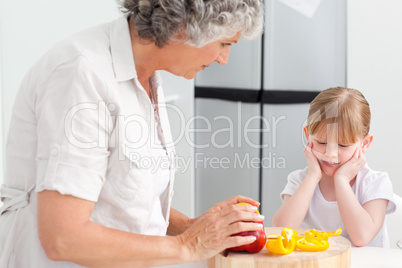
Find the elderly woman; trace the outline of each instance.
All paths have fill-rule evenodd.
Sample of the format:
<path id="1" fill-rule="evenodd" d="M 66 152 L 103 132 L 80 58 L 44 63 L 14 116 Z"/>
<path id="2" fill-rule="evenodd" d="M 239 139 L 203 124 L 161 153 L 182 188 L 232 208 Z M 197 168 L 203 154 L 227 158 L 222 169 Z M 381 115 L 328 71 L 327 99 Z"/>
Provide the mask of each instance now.
<path id="1" fill-rule="evenodd" d="M 0 211 L 0 267 L 135 267 L 155 266 L 204 260 L 227 248 L 252 243 L 255 237 L 231 236 L 242 231 L 260 230 L 261 216 L 253 212 L 259 203 L 247 197 L 237 196 L 216 205 L 199 218 L 191 219 L 171 207 L 174 171 L 174 153 L 158 70 L 163 70 L 190 79 L 212 63 L 226 64 L 231 46 L 240 38 L 251 39 L 262 30 L 263 8 L 260 0 L 126 0 L 121 3 L 126 15 L 115 21 L 80 33 L 56 45 L 35 64 L 23 81 L 14 107 L 7 147 L 7 174 L 1 193 L 4 204 Z M 157 170 L 143 166 L 139 160 L 144 157 L 162 161 Z M 248 202 L 249 206 L 235 206 L 240 202 Z"/>

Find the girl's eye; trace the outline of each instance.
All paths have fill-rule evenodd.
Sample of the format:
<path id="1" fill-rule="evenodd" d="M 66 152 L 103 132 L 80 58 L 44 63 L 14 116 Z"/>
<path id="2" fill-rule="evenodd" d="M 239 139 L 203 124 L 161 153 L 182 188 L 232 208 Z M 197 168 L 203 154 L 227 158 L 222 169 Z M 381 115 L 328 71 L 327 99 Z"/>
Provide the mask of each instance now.
<path id="1" fill-rule="evenodd" d="M 326 145 L 328 143 L 324 142 L 321 142 L 317 141 L 318 144 L 322 145 Z"/>
<path id="2" fill-rule="evenodd" d="M 343 148 L 346 148 L 350 145 L 341 144 L 338 145 Z"/>

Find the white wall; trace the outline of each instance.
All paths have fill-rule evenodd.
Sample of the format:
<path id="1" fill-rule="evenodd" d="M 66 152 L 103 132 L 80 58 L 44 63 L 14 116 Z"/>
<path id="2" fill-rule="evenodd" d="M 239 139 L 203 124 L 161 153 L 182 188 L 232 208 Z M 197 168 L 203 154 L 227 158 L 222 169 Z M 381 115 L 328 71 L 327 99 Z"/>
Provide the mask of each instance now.
<path id="1" fill-rule="evenodd" d="M 0 97 L 0 128 L 3 128 L 0 132 L 0 173 L 3 174 L 4 144 L 6 135 L 1 135 L 7 133 L 10 120 L 12 106 L 21 81 L 28 70 L 52 45 L 70 35 L 87 28 L 111 21 L 120 16 L 116 0 L 71 0 L 67 1 L 61 0 L 0 0 L 1 16 L 0 49 Z M 163 74 L 165 82 L 164 86 L 168 95 L 176 94 L 180 97 L 171 104 L 181 106 L 187 116 L 193 116 L 193 81 L 175 77 L 168 74 Z M 192 164 L 189 169 L 177 175 L 175 187 L 176 196 L 173 202 L 174 207 L 190 216 L 194 214 L 194 198 Z M 181 142 L 176 151 L 183 157 L 190 157 L 192 152 L 190 148 Z M 0 175 L 0 185 L 3 177 Z"/>
<path id="2" fill-rule="evenodd" d="M 0 125 L 2 130 L 0 134 L 0 152 L 2 152 L 0 158 L 0 184 L 2 183 L 5 170 L 4 159 L 4 151 L 5 141 L 10 120 L 12 106 L 22 78 L 39 57 L 58 41 L 80 30 L 94 26 L 100 23 L 111 21 L 119 16 L 117 5 L 114 0 L 87 0 L 83 1 L 77 0 L 64 1 L 60 0 L 40 0 L 36 1 L 28 0 L 0 0 L 1 29 L 0 36 L 0 98 Z"/>
<path id="3" fill-rule="evenodd" d="M 402 1 L 398 0 L 348 0 L 347 13 L 348 40 L 347 47 L 348 52 L 347 61 L 347 85 L 362 91 L 370 104 L 372 112 L 372 124 L 371 131 L 375 137 L 371 146 L 367 153 L 368 163 L 374 169 L 388 172 L 392 181 L 394 190 L 397 194 L 402 195 L 402 144 L 401 140 L 402 126 L 401 122 L 402 112 Z"/>
<path id="4" fill-rule="evenodd" d="M 1 184 L 3 179 L 4 163 L 4 152 L 3 145 L 4 147 L 3 128 L 3 105 L 2 103 L 4 99 L 3 95 L 2 84 L 3 79 L 2 78 L 2 33 L 1 28 L 2 30 L 3 17 L 3 13 L 4 9 L 2 0 L 0 0 L 0 186 Z M 0 206 L 2 204 L 1 200 L 0 202 Z"/>
<path id="5" fill-rule="evenodd" d="M 13 1 L 15 0 L 3 0 L 3 10 L 1 35 L 2 45 L 2 81 L 1 86 L 3 93 L 2 103 L 3 107 L 3 117 L 6 134 L 9 125 L 11 109 L 17 91 L 20 83 L 23 77 L 36 60 L 58 41 L 76 32 L 95 25 L 113 20 L 119 16 L 117 5 L 114 0 L 87 0 L 83 1 L 79 0 L 61 1 L 63 0 L 43 0 L 39 1 L 25 0 Z"/>

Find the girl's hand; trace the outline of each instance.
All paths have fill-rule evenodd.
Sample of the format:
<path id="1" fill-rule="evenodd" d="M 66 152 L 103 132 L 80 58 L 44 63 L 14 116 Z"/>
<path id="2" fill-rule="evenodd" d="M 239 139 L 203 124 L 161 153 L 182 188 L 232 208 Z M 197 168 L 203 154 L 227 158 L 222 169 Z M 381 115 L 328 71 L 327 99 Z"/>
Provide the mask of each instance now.
<path id="1" fill-rule="evenodd" d="M 262 222 L 264 216 L 254 213 L 259 203 L 249 198 L 240 196 L 236 196 L 223 202 L 217 204 L 195 220 L 193 224 L 182 234 L 177 236 L 186 249 L 186 259 L 194 262 L 204 260 L 211 257 L 228 248 L 242 245 L 249 244 L 255 241 L 255 236 L 231 236 L 235 234 L 246 231 L 257 231 L 262 228 L 261 224 L 256 222 Z M 252 204 L 250 205 L 236 205 L 242 202 Z"/>
<path id="2" fill-rule="evenodd" d="M 364 153 L 362 152 L 362 148 L 358 147 L 355 151 L 351 158 L 336 170 L 334 176 L 335 180 L 344 180 L 349 183 L 349 182 L 353 180 L 359 171 L 363 168 L 366 163 L 366 159 Z"/>
<path id="3" fill-rule="evenodd" d="M 314 154 L 313 151 L 313 143 L 308 142 L 306 146 L 305 145 L 304 153 L 306 157 L 307 161 L 308 169 L 308 175 L 313 177 L 316 178 L 317 178 L 318 182 L 321 180 L 322 176 L 322 171 L 317 158 Z"/>

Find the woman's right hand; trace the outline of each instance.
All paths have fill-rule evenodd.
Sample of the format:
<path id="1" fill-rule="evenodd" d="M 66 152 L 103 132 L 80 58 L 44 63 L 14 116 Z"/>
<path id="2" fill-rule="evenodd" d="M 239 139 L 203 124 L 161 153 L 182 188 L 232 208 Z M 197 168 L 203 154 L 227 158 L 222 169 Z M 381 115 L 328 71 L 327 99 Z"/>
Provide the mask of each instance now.
<path id="1" fill-rule="evenodd" d="M 320 181 L 322 177 L 322 171 L 319 163 L 317 158 L 314 153 L 313 147 L 313 143 L 308 142 L 304 149 L 304 153 L 306 157 L 307 161 L 308 175 L 313 177 L 317 179 Z"/>
<path id="2" fill-rule="evenodd" d="M 261 224 L 257 223 L 263 221 L 263 216 L 254 212 L 259 205 L 259 203 L 249 198 L 241 196 L 236 196 L 217 204 L 207 211 L 201 216 L 197 218 L 193 225 L 182 234 L 177 237 L 184 245 L 188 254 L 188 259 L 193 262 L 204 260 L 211 257 L 228 248 L 242 245 L 249 244 L 255 241 L 255 236 L 231 236 L 244 231 L 256 231 L 261 229 Z M 242 202 L 251 204 L 240 206 L 237 204 Z"/>

